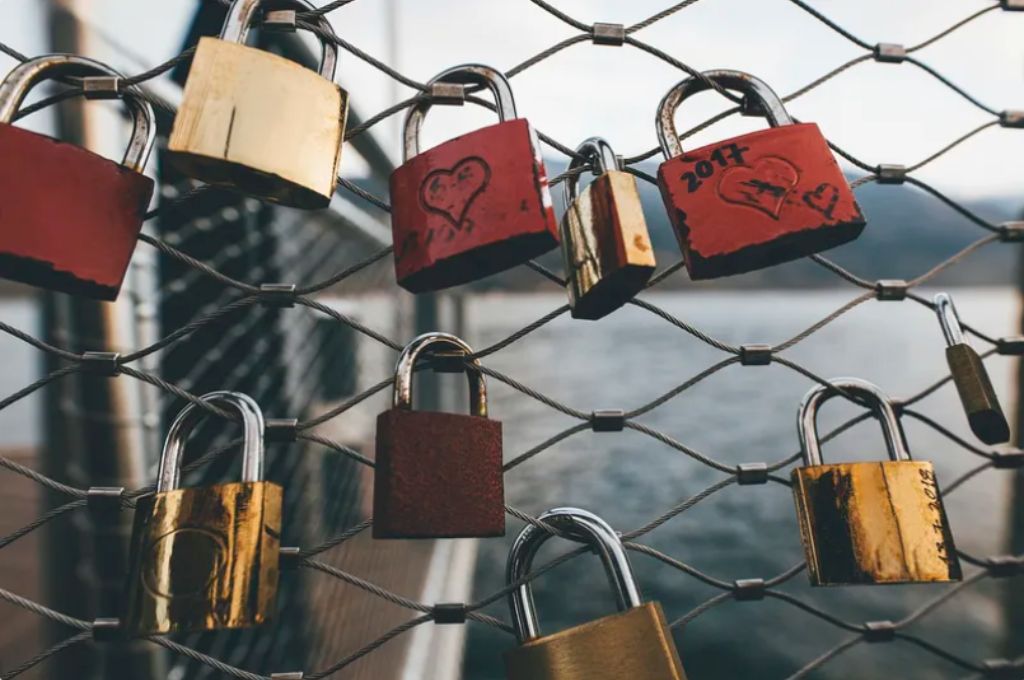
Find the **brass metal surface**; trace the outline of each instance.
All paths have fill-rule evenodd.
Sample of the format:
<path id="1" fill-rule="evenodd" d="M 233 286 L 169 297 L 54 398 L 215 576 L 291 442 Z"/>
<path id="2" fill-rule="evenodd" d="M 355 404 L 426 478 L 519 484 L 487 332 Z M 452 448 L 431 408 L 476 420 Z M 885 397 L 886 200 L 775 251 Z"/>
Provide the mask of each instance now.
<path id="1" fill-rule="evenodd" d="M 550 635 L 530 640 L 505 654 L 507 680 L 685 680 L 683 668 L 660 605 L 654 602 Z"/>
<path id="2" fill-rule="evenodd" d="M 137 504 L 128 592 L 127 629 L 141 636 L 181 631 L 250 627 L 264 623 L 275 611 L 278 580 L 282 497 L 282 487 L 270 482 L 241 482 L 208 487 L 179 489 L 143 497 Z"/>
<path id="3" fill-rule="evenodd" d="M 793 492 L 812 585 L 920 583 L 958 581 L 962 576 L 952 537 L 931 463 L 915 461 L 885 461 L 818 465 L 794 469 L 792 474 Z"/>
<path id="4" fill-rule="evenodd" d="M 946 356 L 956 388 L 971 428 L 977 437 L 986 443 L 993 444 L 1005 442 L 1010 439 L 1010 429 L 987 371 L 980 356 L 970 345 L 962 343 L 946 347 Z"/>
<path id="5" fill-rule="evenodd" d="M 323 208 L 328 204 L 335 188 L 348 106 L 348 95 L 339 86 L 297 63 L 271 53 L 205 36 L 200 39 L 168 144 L 169 157 L 185 174 L 211 184 L 226 186 L 270 201 L 301 208 Z"/>

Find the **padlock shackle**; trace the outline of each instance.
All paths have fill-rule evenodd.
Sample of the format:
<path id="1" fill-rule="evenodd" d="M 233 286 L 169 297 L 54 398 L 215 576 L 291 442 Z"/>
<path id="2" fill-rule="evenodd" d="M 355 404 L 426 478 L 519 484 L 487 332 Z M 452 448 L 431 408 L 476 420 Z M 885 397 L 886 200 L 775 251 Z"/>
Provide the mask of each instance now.
<path id="1" fill-rule="evenodd" d="M 264 418 L 258 403 L 246 394 L 229 391 L 214 391 L 199 397 L 204 403 L 234 409 L 241 416 L 243 428 L 242 461 L 241 482 L 263 482 L 264 470 Z M 156 492 L 164 492 L 177 489 L 180 482 L 180 472 L 184 449 L 188 437 L 197 424 L 209 415 L 207 411 L 201 409 L 194 403 L 189 403 L 179 413 L 169 428 L 159 465 Z"/>
<path id="2" fill-rule="evenodd" d="M 500 122 L 518 118 L 511 86 L 503 73 L 489 66 L 478 64 L 464 64 L 443 71 L 428 82 L 428 86 L 441 82 L 485 86 L 492 92 Z M 426 114 L 433 104 L 430 99 L 426 99 L 410 109 L 405 120 L 403 144 L 403 157 L 406 162 L 420 153 L 419 141 L 420 133 Z"/>
<path id="3" fill-rule="evenodd" d="M 772 127 L 791 125 L 794 121 L 787 111 L 780 97 L 763 81 L 747 73 L 734 70 L 709 70 L 702 73 L 705 78 L 690 77 L 677 84 L 665 95 L 658 106 L 656 118 L 656 128 L 660 147 L 666 159 L 671 159 L 684 153 L 675 123 L 675 115 L 678 108 L 687 97 L 711 89 L 707 81 L 712 81 L 724 88 L 741 92 L 745 95 L 756 97 L 761 104 L 762 110 Z"/>
<path id="4" fill-rule="evenodd" d="M 567 173 L 588 163 L 592 164 L 596 176 L 612 170 L 620 170 L 618 158 L 607 141 L 599 137 L 591 137 L 582 142 L 576 149 L 577 156 L 573 157 L 567 169 Z M 566 210 L 569 209 L 576 197 L 580 174 L 567 176 L 563 182 L 563 194 Z"/>
<path id="5" fill-rule="evenodd" d="M 539 520 L 555 528 L 574 540 L 591 546 L 599 555 L 613 588 L 619 610 L 624 611 L 642 606 L 643 602 L 625 548 L 620 537 L 610 525 L 593 513 L 577 508 L 566 507 L 549 510 L 540 516 Z M 506 576 L 507 585 L 519 583 L 529 575 L 535 556 L 542 545 L 554 535 L 541 527 L 531 524 L 526 526 L 516 539 L 509 553 Z M 519 585 L 508 594 L 515 633 L 520 644 L 541 636 L 531 584 L 526 582 Z"/>
<path id="6" fill-rule="evenodd" d="M 825 401 L 841 394 L 833 388 L 839 388 L 869 403 L 874 415 L 882 424 L 883 433 L 890 459 L 894 461 L 911 461 L 904 430 L 890 399 L 879 387 L 867 381 L 856 378 L 836 378 L 829 381 L 830 386 L 818 385 L 813 388 L 805 395 L 798 412 L 797 428 L 805 466 L 821 466 L 823 462 L 816 422 L 819 409 Z"/>
<path id="7" fill-rule="evenodd" d="M 219 37 L 224 41 L 245 44 L 252 25 L 261 7 L 266 4 L 265 0 L 233 0 L 228 12 Z M 330 81 L 334 81 L 338 56 L 338 49 L 335 43 L 324 40 L 321 36 L 316 35 L 321 45 L 321 61 L 318 71 L 321 76 Z M 301 10 L 313 10 L 317 8 L 307 0 L 276 0 L 270 4 L 277 6 L 291 6 Z M 329 35 L 333 35 L 333 29 L 326 17 L 321 15 L 317 19 L 316 24 Z"/>
<path id="8" fill-rule="evenodd" d="M 411 341 L 403 350 L 398 359 L 395 370 L 395 381 L 393 395 L 393 408 L 411 410 L 413 405 L 412 380 L 416 365 L 425 351 L 430 350 L 430 354 L 442 354 L 445 350 L 460 356 L 472 356 L 473 350 L 469 345 L 456 336 L 447 333 L 431 332 L 419 336 Z M 469 384 L 471 415 L 488 418 L 488 408 L 486 387 L 478 359 L 471 359 L 465 368 Z"/>
<path id="9" fill-rule="evenodd" d="M 936 295 L 933 301 L 938 319 L 948 346 L 963 344 L 970 344 L 963 332 L 961 319 L 949 294 L 943 292 Z"/>
<path id="10" fill-rule="evenodd" d="M 11 123 L 26 97 L 34 87 L 44 81 L 68 76 L 77 77 L 101 76 L 123 79 L 123 75 L 105 64 L 88 58 L 69 54 L 51 54 L 28 60 L 15 67 L 0 83 L 0 123 Z M 129 109 L 133 122 L 133 130 L 130 143 L 121 162 L 124 167 L 141 174 L 144 170 L 155 142 L 156 134 L 155 116 L 152 106 L 134 89 L 128 88 L 120 92 L 120 98 Z"/>

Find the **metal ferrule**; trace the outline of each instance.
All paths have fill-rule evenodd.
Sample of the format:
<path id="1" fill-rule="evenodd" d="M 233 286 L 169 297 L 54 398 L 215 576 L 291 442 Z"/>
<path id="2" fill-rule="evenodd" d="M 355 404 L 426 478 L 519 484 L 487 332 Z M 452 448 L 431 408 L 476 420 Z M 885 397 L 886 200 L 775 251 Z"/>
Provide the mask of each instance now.
<path id="1" fill-rule="evenodd" d="M 34 86 L 46 80 L 66 77 L 111 76 L 123 80 L 123 75 L 103 63 L 81 56 L 66 54 L 52 54 L 29 60 L 15 67 L 0 83 L 0 123 L 11 123 L 24 100 Z M 119 93 L 129 110 L 133 121 L 133 131 L 129 145 L 120 164 L 137 173 L 143 173 L 154 144 L 156 135 L 155 115 L 152 106 L 135 90 L 128 88 Z"/>
<path id="2" fill-rule="evenodd" d="M 590 545 L 599 555 L 612 585 L 619 610 L 624 611 L 642 606 L 642 599 L 621 539 L 611 526 L 599 517 L 585 510 L 567 507 L 549 510 L 540 516 L 540 520 L 563 532 L 574 540 Z M 543 528 L 529 524 L 515 540 L 508 557 L 506 581 L 509 585 L 522 581 L 530 573 L 534 559 L 539 549 L 553 535 Z M 520 644 L 541 636 L 530 583 L 523 583 L 509 593 L 509 601 L 515 631 Z"/>
<path id="3" fill-rule="evenodd" d="M 442 72 L 428 82 L 428 86 L 440 82 L 486 86 L 493 94 L 498 115 L 501 122 L 518 118 L 510 84 L 502 72 L 488 66 L 477 64 L 463 64 Z M 426 100 L 409 110 L 405 122 L 403 144 L 403 157 L 406 162 L 420 153 L 419 138 L 424 119 L 433 102 Z"/>
<path id="4" fill-rule="evenodd" d="M 572 171 L 588 162 L 593 164 L 595 175 L 603 174 L 611 170 L 619 170 L 618 159 L 608 142 L 601 137 L 591 137 L 582 142 L 576 149 L 578 156 L 573 158 L 566 171 Z M 576 198 L 579 179 L 579 175 L 567 177 L 563 182 L 563 194 L 566 210 Z"/>
<path id="5" fill-rule="evenodd" d="M 963 333 L 962 326 L 957 310 L 951 298 L 947 293 L 943 292 L 936 295 L 933 300 L 936 312 L 946 341 L 949 346 L 964 344 L 969 344 L 966 337 Z"/>
<path id="6" fill-rule="evenodd" d="M 202 396 L 201 400 L 211 405 L 230 408 L 241 416 L 243 428 L 243 449 L 241 482 L 258 482 L 264 479 L 264 435 L 265 425 L 262 412 L 257 402 L 245 394 L 228 391 L 215 391 Z M 180 482 L 180 472 L 185 444 L 189 435 L 198 423 L 209 414 L 191 402 L 178 415 L 170 426 L 159 465 L 156 491 L 160 493 L 177 489 Z"/>
<path id="7" fill-rule="evenodd" d="M 233 0 L 221 30 L 220 39 L 229 42 L 245 44 L 248 34 L 260 8 L 264 4 L 263 0 Z M 321 44 L 321 61 L 318 71 L 321 76 L 331 81 L 335 79 L 338 53 L 336 44 L 328 42 L 317 36 Z M 277 0 L 271 4 L 277 7 L 290 6 L 302 10 L 315 10 L 315 6 L 307 0 Z M 327 33 L 333 35 L 333 28 L 325 16 L 318 16 L 316 24 Z"/>
<path id="8" fill-rule="evenodd" d="M 836 378 L 829 381 L 831 386 L 818 385 L 810 390 L 802 401 L 798 414 L 797 427 L 805 466 L 821 466 L 823 462 L 817 430 L 816 419 L 821 406 L 826 401 L 841 394 L 833 388 L 839 388 L 868 402 L 874 414 L 881 422 L 885 440 L 890 459 L 894 461 L 911 461 L 903 428 L 888 396 L 872 383 L 856 378 Z"/>
<path id="9" fill-rule="evenodd" d="M 658 106 L 656 120 L 656 128 L 660 147 L 666 159 L 682 155 L 684 151 L 680 142 L 675 122 L 675 113 L 684 100 L 692 95 L 711 89 L 707 81 L 712 81 L 724 88 L 740 92 L 754 97 L 760 102 L 762 111 L 772 127 L 791 125 L 794 121 L 787 111 L 780 97 L 763 81 L 749 74 L 734 70 L 710 70 L 702 73 L 705 78 L 690 77 L 680 82 L 667 93 Z"/>
<path id="10" fill-rule="evenodd" d="M 406 346 L 399 357 L 395 371 L 395 384 L 393 394 L 393 408 L 412 409 L 413 404 L 412 379 L 416 364 L 423 353 L 429 349 L 431 353 L 437 353 L 438 349 L 465 357 L 473 354 L 473 349 L 461 339 L 454 335 L 438 332 L 432 332 L 417 337 Z M 487 418 L 488 414 L 486 387 L 480 367 L 479 359 L 471 359 L 466 367 L 467 378 L 469 382 L 471 415 Z"/>

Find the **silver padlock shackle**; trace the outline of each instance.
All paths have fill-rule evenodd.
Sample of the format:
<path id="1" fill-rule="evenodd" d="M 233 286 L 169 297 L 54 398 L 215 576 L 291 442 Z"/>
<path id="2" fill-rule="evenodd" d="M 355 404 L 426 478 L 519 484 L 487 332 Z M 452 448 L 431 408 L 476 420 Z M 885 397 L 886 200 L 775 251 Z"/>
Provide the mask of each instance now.
<path id="1" fill-rule="evenodd" d="M 214 391 L 199 397 L 202 401 L 215 406 L 228 407 L 238 412 L 242 419 L 243 431 L 241 482 L 262 482 L 264 474 L 264 435 L 265 425 L 263 415 L 258 403 L 246 394 L 229 391 Z M 180 482 L 180 469 L 187 438 L 196 425 L 210 414 L 193 403 L 189 403 L 179 413 L 169 428 L 159 465 L 156 492 L 164 492 L 177 489 Z"/>
<path id="2" fill-rule="evenodd" d="M 962 323 L 951 297 L 947 293 L 943 292 L 936 295 L 933 300 L 938 318 L 945 338 L 949 346 L 960 344 L 969 344 L 962 328 Z"/>
<path id="3" fill-rule="evenodd" d="M 24 100 L 34 86 L 46 80 L 62 78 L 66 76 L 81 77 L 99 76 L 123 79 L 123 75 L 103 63 L 82 56 L 66 54 L 51 54 L 31 59 L 15 67 L 0 83 L 0 123 L 11 123 Z M 152 106 L 133 89 L 129 88 L 121 92 L 120 96 L 130 111 L 133 121 L 133 131 L 129 145 L 121 162 L 123 166 L 137 173 L 143 172 L 155 142 L 156 134 L 155 116 Z"/>
<path id="4" fill-rule="evenodd" d="M 540 520 L 563 532 L 575 540 L 589 545 L 598 553 L 613 587 L 619 611 L 624 611 L 642 606 L 642 598 L 635 580 L 622 540 L 610 525 L 593 513 L 578 508 L 564 507 L 549 510 L 540 516 Z M 524 528 L 513 544 L 507 562 L 506 583 L 510 585 L 522 581 L 530 573 L 533 561 L 539 549 L 553 535 L 542 528 L 531 524 Z M 509 602 L 515 631 L 519 642 L 523 643 L 541 636 L 531 585 L 526 581 L 509 593 Z"/>
<path id="5" fill-rule="evenodd" d="M 577 157 L 573 157 L 567 169 L 568 172 L 580 167 L 589 162 L 594 165 L 594 175 L 600 175 L 612 170 L 620 170 L 618 159 L 608 142 L 600 137 L 589 137 L 576 148 Z M 563 182 L 563 194 L 566 210 L 576 198 L 579 179 L 579 175 L 567 177 Z"/>
<path id="6" fill-rule="evenodd" d="M 880 388 L 870 382 L 856 378 L 836 378 L 829 381 L 832 387 L 840 388 L 868 402 L 874 414 L 881 422 L 884 436 L 890 459 L 894 461 L 907 461 L 911 460 L 904 431 L 890 399 Z M 826 401 L 841 394 L 828 386 L 818 384 L 806 394 L 798 411 L 797 428 L 805 466 L 821 466 L 823 462 L 817 430 L 816 418 L 821 405 Z"/>
<path id="7" fill-rule="evenodd" d="M 219 36 L 221 40 L 245 45 L 250 28 L 261 6 L 268 3 L 263 0 L 233 0 Z M 318 71 L 321 76 L 330 81 L 335 79 L 338 54 L 338 49 L 335 43 L 326 41 L 317 36 L 321 46 L 321 61 Z M 292 6 L 300 10 L 313 10 L 317 8 L 307 0 L 276 0 L 270 4 L 277 6 Z M 333 34 L 333 28 L 325 16 L 319 16 L 316 22 L 327 34 Z"/>
<path id="8" fill-rule="evenodd" d="M 518 118 L 511 86 L 503 73 L 489 66 L 478 64 L 463 64 L 443 71 L 428 82 L 428 86 L 441 82 L 486 86 L 493 94 L 500 122 Z M 429 99 L 410 109 L 405 121 L 403 144 L 403 155 L 405 162 L 419 154 L 419 138 L 424 118 L 433 104 Z"/>
<path id="9" fill-rule="evenodd" d="M 421 335 L 414 339 L 403 349 L 396 364 L 393 397 L 393 408 L 411 410 L 413 402 L 412 379 L 416 364 L 425 350 L 432 349 L 433 354 L 453 353 L 462 356 L 472 355 L 473 351 L 470 346 L 457 336 L 439 332 L 432 332 Z M 470 392 L 470 403 L 472 415 L 488 418 L 488 409 L 486 387 L 478 359 L 472 359 L 466 369 Z"/>
<path id="10" fill-rule="evenodd" d="M 756 97 L 760 102 L 766 117 L 773 127 L 794 124 L 793 120 L 787 111 L 780 97 L 763 81 L 747 73 L 734 70 L 711 70 L 701 73 L 706 79 L 692 77 L 685 79 L 672 88 L 663 98 L 658 106 L 656 118 L 656 128 L 660 147 L 666 159 L 674 158 L 684 153 L 675 124 L 675 112 L 685 99 L 695 94 L 711 89 L 707 80 L 713 81 L 722 87 Z"/>

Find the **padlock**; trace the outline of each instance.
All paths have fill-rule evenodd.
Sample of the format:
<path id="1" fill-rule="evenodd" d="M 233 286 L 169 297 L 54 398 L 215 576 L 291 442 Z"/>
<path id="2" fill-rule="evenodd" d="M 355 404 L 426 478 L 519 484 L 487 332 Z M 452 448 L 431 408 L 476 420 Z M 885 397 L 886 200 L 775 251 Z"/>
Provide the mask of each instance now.
<path id="1" fill-rule="evenodd" d="M 263 480 L 264 454 L 264 420 L 258 404 L 244 393 L 220 391 L 203 395 L 203 402 L 235 411 L 241 416 L 243 428 L 242 481 L 206 487 L 178 488 L 185 440 L 206 412 L 189 403 L 170 426 L 160 462 L 156 492 L 139 498 L 136 506 L 127 600 L 126 628 L 138 636 L 174 632 L 241 628 L 261 625 L 273 616 L 276 606 L 282 514 L 282 487 Z"/>
<path id="2" fill-rule="evenodd" d="M 410 110 L 405 122 L 404 163 L 391 174 L 392 224 L 396 278 L 401 286 L 414 293 L 434 291 L 493 275 L 549 251 L 558 245 L 558 230 L 538 139 L 527 120 L 518 118 L 509 82 L 499 71 L 486 66 L 471 64 L 448 69 L 430 81 L 431 85 L 442 83 L 485 85 L 493 92 L 500 123 L 465 134 L 420 153 L 419 136 L 424 118 L 432 103 L 429 99 Z"/>
<path id="3" fill-rule="evenodd" d="M 605 521 L 588 511 L 575 508 L 557 508 L 542 514 L 540 520 L 569 538 L 589 545 L 600 556 L 613 588 L 619 612 L 554 634 L 541 636 L 530 584 L 527 580 L 537 551 L 552 534 L 537 525 L 527 525 L 514 542 L 507 562 L 507 581 L 512 619 L 519 645 L 505 654 L 507 680 L 686 680 L 683 668 L 661 606 L 656 602 L 643 603 L 621 538 Z"/>
<path id="4" fill-rule="evenodd" d="M 946 356 L 952 377 L 967 417 L 971 429 L 980 440 L 988 444 L 1004 443 L 1010 439 L 1010 429 L 982 360 L 964 336 L 959 316 L 949 295 L 945 293 L 935 295 L 934 304 L 947 344 Z"/>
<path id="5" fill-rule="evenodd" d="M 327 207 L 335 189 L 348 108 L 348 94 L 333 82 L 338 49 L 334 43 L 323 41 L 319 73 L 280 56 L 243 44 L 264 0 L 233 0 L 219 38 L 204 37 L 199 40 L 168 144 L 168 157 L 184 174 L 211 184 L 231 188 L 259 198 L 288 206 L 311 209 Z M 273 3 L 305 10 L 313 7 L 305 0 L 286 0 Z M 330 23 L 322 15 L 316 23 L 330 35 Z"/>
<path id="6" fill-rule="evenodd" d="M 12 125 L 12 120 L 32 87 L 45 80 L 69 76 L 119 78 L 124 77 L 104 64 L 80 56 L 55 54 L 32 59 L 15 67 L 0 84 L 0 277 L 53 290 L 105 300 L 117 299 L 154 187 L 154 181 L 142 174 L 154 142 L 156 131 L 152 107 L 130 89 L 113 93 L 125 102 L 135 122 L 129 147 L 120 165 L 88 150 Z"/>
<path id="7" fill-rule="evenodd" d="M 477 359 L 464 359 L 464 366 L 469 382 L 472 414 L 468 415 L 413 410 L 412 377 L 418 361 L 425 352 L 436 360 L 458 361 L 472 354 L 472 349 L 461 339 L 450 334 L 434 332 L 418 336 L 403 350 L 397 363 L 392 407 L 377 418 L 373 538 L 449 538 L 502 536 L 505 532 L 505 515 L 502 458 L 502 423 L 488 418 L 486 387 Z"/>
<path id="8" fill-rule="evenodd" d="M 705 78 L 689 78 L 676 85 L 659 103 L 657 129 L 661 148 L 667 160 L 659 166 L 658 181 L 666 208 L 676 233 L 691 280 L 716 278 L 755 270 L 824 251 L 857 238 L 866 224 L 851 189 L 816 123 L 795 124 L 777 95 L 763 81 L 740 71 L 715 70 L 704 72 Z M 767 117 L 772 128 L 735 137 L 684 153 L 673 120 L 677 108 L 687 97 L 710 88 L 708 81 L 742 93 L 755 111 Z"/>
<path id="9" fill-rule="evenodd" d="M 889 398 L 876 386 L 860 379 L 841 378 L 830 381 L 832 387 L 818 385 L 806 395 L 799 410 L 798 425 L 804 465 L 791 472 L 792 486 L 811 585 L 924 583 L 958 581 L 963 577 L 932 463 L 911 460 L 902 426 Z M 890 461 L 823 464 L 815 419 L 823 401 L 839 394 L 837 388 L 869 404 L 882 425 Z"/>
<path id="10" fill-rule="evenodd" d="M 561 223 L 561 237 L 571 311 L 573 318 L 598 319 L 621 307 L 643 289 L 655 269 L 655 257 L 645 221 L 635 177 L 620 170 L 617 157 L 605 140 L 595 137 L 586 140 L 576 150 L 578 155 L 570 162 L 569 172 L 591 161 L 597 176 L 577 198 L 577 176 L 568 176 L 563 183 L 566 210 Z"/>

